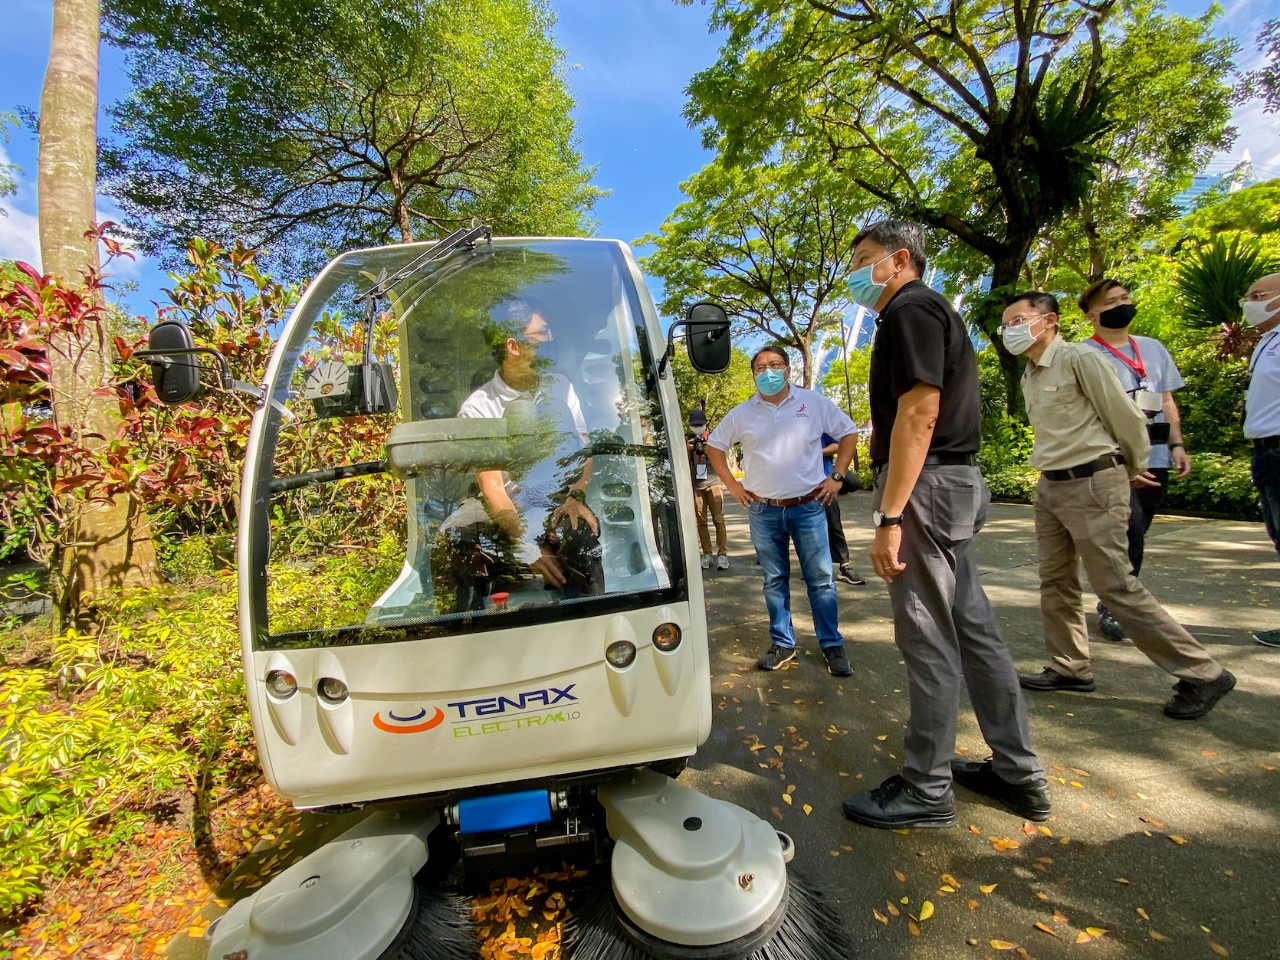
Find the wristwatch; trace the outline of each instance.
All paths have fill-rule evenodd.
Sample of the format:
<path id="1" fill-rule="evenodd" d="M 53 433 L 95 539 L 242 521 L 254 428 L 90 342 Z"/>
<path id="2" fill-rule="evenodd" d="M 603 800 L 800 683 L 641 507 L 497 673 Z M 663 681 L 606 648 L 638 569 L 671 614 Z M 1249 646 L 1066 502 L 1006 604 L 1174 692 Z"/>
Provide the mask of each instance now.
<path id="1" fill-rule="evenodd" d="M 902 515 L 892 516 L 887 516 L 877 509 L 873 513 L 873 525 L 878 528 L 889 526 L 901 525 L 903 519 Z"/>
<path id="2" fill-rule="evenodd" d="M 843 482 L 845 478 L 845 474 L 841 472 L 837 471 L 833 471 L 830 475 L 830 479 L 834 480 L 837 482 Z"/>

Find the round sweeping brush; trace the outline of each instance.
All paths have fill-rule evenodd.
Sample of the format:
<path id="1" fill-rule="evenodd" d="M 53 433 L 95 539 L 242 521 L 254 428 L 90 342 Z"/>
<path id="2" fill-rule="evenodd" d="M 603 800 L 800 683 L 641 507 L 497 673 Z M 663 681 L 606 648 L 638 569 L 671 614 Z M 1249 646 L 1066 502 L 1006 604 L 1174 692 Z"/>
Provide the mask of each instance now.
<path id="1" fill-rule="evenodd" d="M 565 928 L 565 960 L 740 960 L 845 960 L 852 955 L 851 947 L 830 899 L 789 870 L 784 914 L 772 935 L 761 944 L 758 937 L 744 937 L 734 943 L 709 946 L 687 946 L 649 937 L 620 916 L 607 879 L 580 889 L 571 898 L 571 913 Z"/>
<path id="2" fill-rule="evenodd" d="M 471 917 L 471 902 L 469 898 L 442 889 L 429 880 L 420 878 L 415 883 L 415 901 L 405 925 L 397 937 L 380 956 L 378 960 L 478 960 L 480 955 L 479 944 Z"/>

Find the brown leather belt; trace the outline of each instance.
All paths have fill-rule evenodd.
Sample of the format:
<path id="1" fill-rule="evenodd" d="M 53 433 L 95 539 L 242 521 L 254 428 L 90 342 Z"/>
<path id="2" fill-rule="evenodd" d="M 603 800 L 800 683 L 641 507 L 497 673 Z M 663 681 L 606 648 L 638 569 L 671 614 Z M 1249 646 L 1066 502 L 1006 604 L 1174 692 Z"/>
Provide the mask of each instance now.
<path id="1" fill-rule="evenodd" d="M 1044 478 L 1053 481 L 1062 481 L 1089 477 L 1101 471 L 1125 464 L 1125 458 L 1119 454 L 1106 455 L 1088 463 L 1066 469 L 1042 471 Z"/>
<path id="2" fill-rule="evenodd" d="M 766 498 L 753 495 L 756 501 L 771 506 L 784 508 L 802 505 L 813 501 L 817 499 L 818 495 L 816 491 L 803 496 L 790 498 Z"/>

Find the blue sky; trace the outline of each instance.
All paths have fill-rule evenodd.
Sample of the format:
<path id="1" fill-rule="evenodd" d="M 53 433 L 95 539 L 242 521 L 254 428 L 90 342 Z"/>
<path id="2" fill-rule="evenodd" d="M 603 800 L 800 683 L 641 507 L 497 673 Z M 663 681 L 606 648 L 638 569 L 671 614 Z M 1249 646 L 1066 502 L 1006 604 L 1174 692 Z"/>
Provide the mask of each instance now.
<path id="1" fill-rule="evenodd" d="M 693 74 L 714 61 L 719 39 L 708 33 L 704 3 L 681 6 L 669 0 L 552 0 L 560 18 L 555 32 L 570 65 L 569 80 L 576 100 L 575 117 L 585 160 L 597 166 L 596 184 L 613 192 L 596 206 L 600 235 L 632 241 L 658 228 L 680 199 L 679 183 L 700 169 L 710 158 L 681 115 L 685 86 Z M 6 0 L 6 29 L 0 32 L 0 111 L 37 106 L 48 54 L 51 22 L 51 0 Z M 0 256 L 38 263 L 35 181 L 35 139 L 25 130 L 11 130 L 9 143 L 0 149 L 22 168 L 18 195 L 0 201 L 8 216 L 0 217 Z M 1249 148 L 1259 179 L 1280 176 L 1280 118 L 1251 103 L 1237 111 L 1238 140 L 1227 162 Z M 1267 13 L 1267 0 L 1237 0 L 1227 5 L 1221 28 L 1241 40 L 1239 63 L 1246 69 L 1257 56 L 1254 40 Z M 127 306 L 134 312 L 150 313 L 148 302 L 158 298 L 167 278 L 151 263 L 122 264 L 118 276 L 138 283 L 138 292 L 128 297 Z M 128 92 L 119 53 L 104 44 L 101 63 L 101 98 L 104 105 Z M 1184 14 L 1199 15 L 1209 5 L 1201 0 L 1176 0 L 1169 7 Z M 119 217 L 108 198 L 100 200 L 101 218 Z"/>

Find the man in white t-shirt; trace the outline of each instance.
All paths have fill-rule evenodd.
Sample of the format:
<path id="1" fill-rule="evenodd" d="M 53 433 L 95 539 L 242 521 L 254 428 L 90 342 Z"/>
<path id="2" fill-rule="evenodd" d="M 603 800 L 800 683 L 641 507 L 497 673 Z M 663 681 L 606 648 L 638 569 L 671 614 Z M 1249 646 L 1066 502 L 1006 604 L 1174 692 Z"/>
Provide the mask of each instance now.
<path id="1" fill-rule="evenodd" d="M 587 430 L 577 395 L 567 378 L 549 370 L 557 352 L 554 337 L 540 305 L 518 298 L 495 306 L 483 331 L 499 365 L 496 374 L 469 395 L 459 411 L 459 418 L 504 418 L 520 412 L 529 428 L 534 450 L 528 453 L 527 462 L 511 465 L 511 469 L 479 471 L 475 479 L 489 517 L 515 545 L 515 558 L 529 565 L 550 588 L 566 590 L 566 596 L 597 595 L 604 592 L 598 521 L 585 502 L 591 471 L 590 459 L 582 461 L 579 454 L 587 442 Z"/>
<path id="2" fill-rule="evenodd" d="M 733 408 L 709 436 L 706 451 L 712 467 L 733 497 L 749 512 L 749 530 L 764 577 L 764 593 L 770 621 L 770 648 L 757 660 L 758 669 L 775 670 L 795 657 L 796 638 L 790 612 L 790 541 L 794 541 L 813 616 L 817 638 L 832 676 L 844 677 L 852 674 L 838 627 L 838 606 L 828 541 L 825 505 L 839 494 L 856 442 L 855 426 L 848 416 L 819 392 L 792 386 L 786 348 L 772 344 L 757 351 L 750 364 L 758 390 L 751 398 Z M 838 441 L 833 472 L 828 477 L 823 468 L 821 438 L 825 432 Z M 728 465 L 726 452 L 736 442 L 742 445 L 744 478 L 737 481 Z"/>
<path id="3" fill-rule="evenodd" d="M 1252 477 L 1259 494 L 1265 527 L 1280 554 L 1280 273 L 1273 273 L 1259 279 L 1250 286 L 1241 304 L 1245 323 L 1262 335 L 1250 358 L 1244 433 L 1253 443 Z M 1280 647 L 1280 629 L 1254 632 L 1253 639 L 1266 646 Z"/>

